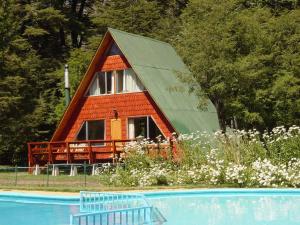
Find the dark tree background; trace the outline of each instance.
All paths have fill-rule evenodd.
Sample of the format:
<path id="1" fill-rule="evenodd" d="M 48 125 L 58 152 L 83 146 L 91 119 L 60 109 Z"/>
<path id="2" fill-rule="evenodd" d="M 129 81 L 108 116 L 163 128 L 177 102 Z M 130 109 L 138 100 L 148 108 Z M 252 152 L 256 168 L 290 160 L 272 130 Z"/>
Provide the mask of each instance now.
<path id="1" fill-rule="evenodd" d="M 26 164 L 26 142 L 49 140 L 64 110 L 63 83 L 63 65 L 68 62 L 70 69 L 72 92 L 74 92 L 107 28 L 110 27 L 155 38 L 171 43 L 177 50 L 191 70 L 191 74 L 181 74 L 180 78 L 199 96 L 199 107 L 205 107 L 204 96 L 208 96 L 217 108 L 221 127 L 232 126 L 241 129 L 256 128 L 260 130 L 270 129 L 278 125 L 288 126 L 300 123 L 300 5 L 299 0 L 90 0 L 8 0 L 0 2 L 0 154 L 0 164 Z"/>

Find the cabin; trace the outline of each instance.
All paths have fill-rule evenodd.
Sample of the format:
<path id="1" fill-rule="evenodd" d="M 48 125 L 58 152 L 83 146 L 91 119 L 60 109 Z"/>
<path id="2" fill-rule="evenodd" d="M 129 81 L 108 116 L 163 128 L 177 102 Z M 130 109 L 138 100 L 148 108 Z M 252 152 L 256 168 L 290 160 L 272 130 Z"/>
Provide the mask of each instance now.
<path id="1" fill-rule="evenodd" d="M 28 155 L 29 165 L 52 163 L 70 163 L 86 161 L 93 163 L 112 160 L 120 154 L 126 142 L 142 137 L 155 140 L 159 135 L 164 139 L 169 140 L 173 133 L 189 133 L 197 131 L 213 132 L 219 129 L 219 125 L 216 110 L 212 103 L 208 100 L 208 105 L 206 109 L 199 109 L 197 97 L 188 91 L 187 87 L 178 78 L 179 73 L 189 73 L 188 69 L 170 44 L 157 40 L 109 28 L 93 58 L 78 88 L 66 110 L 50 142 L 36 142 L 28 143 Z"/>

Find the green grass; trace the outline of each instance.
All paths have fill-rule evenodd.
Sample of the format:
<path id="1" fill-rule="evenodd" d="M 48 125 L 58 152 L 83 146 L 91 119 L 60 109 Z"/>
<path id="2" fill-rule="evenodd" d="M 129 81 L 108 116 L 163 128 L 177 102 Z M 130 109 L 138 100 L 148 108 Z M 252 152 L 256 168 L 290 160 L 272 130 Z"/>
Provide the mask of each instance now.
<path id="1" fill-rule="evenodd" d="M 53 176 L 49 175 L 48 186 L 47 183 L 47 175 L 45 174 L 35 176 L 26 172 L 21 172 L 17 173 L 17 178 L 15 172 L 0 172 L 0 189 L 5 190 L 27 190 L 48 191 L 71 192 L 77 192 L 85 190 L 90 191 L 122 191 L 145 190 L 153 190 L 176 189 L 184 189 L 207 188 L 214 188 L 235 187 L 228 185 L 220 185 L 216 186 L 204 184 L 193 185 L 161 186 L 134 187 L 125 187 L 127 186 L 117 187 L 107 186 L 100 183 L 99 176 L 86 175 L 86 187 L 85 184 L 85 175 L 71 176 L 65 175 Z"/>

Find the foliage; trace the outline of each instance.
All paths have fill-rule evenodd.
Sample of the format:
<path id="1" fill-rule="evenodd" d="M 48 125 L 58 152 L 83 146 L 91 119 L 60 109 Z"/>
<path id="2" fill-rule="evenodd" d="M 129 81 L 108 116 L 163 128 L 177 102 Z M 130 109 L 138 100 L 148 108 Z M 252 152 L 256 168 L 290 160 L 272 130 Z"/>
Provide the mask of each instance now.
<path id="1" fill-rule="evenodd" d="M 192 73 L 182 78 L 199 97 L 199 106 L 205 106 L 202 96 L 209 96 L 217 108 L 222 127 L 231 126 L 241 129 L 255 128 L 260 131 L 269 130 L 278 125 L 283 124 L 289 126 L 300 123 L 300 98 L 299 17 L 299 1 L 295 0 L 166 0 L 67 0 L 36 0 L 32 1 L 14 0 L 7 0 L 0 3 L 0 141 L 0 164 L 26 164 L 26 142 L 49 140 L 64 110 L 63 72 L 64 64 L 69 63 L 72 96 L 107 28 L 111 27 L 130 32 L 147 36 L 172 43 L 177 49 Z M 268 153 L 259 143 L 255 145 L 244 143 L 243 148 L 239 147 L 241 154 L 245 154 L 243 161 L 249 161 L 257 150 L 262 159 Z M 186 159 L 190 164 L 207 156 L 201 153 L 202 148 L 196 147 L 194 153 L 186 152 Z M 229 144 L 227 153 L 233 157 L 238 157 Z M 278 149 L 274 145 L 270 148 Z M 214 148 L 218 147 L 216 142 Z"/>
<path id="2" fill-rule="evenodd" d="M 208 95 L 216 107 L 222 129 L 225 131 L 225 127 L 234 125 L 240 128 L 251 128 L 255 127 L 261 130 L 270 129 L 281 124 L 289 126 L 293 124 L 299 124 L 299 56 L 300 28 L 299 24 L 300 10 L 294 1 L 244 1 L 247 5 L 241 4 L 243 1 L 229 0 L 225 1 L 212 0 L 191 0 L 181 16 L 182 24 L 181 31 L 174 42 L 178 50 L 189 67 L 192 74 L 181 75 L 182 80 L 189 84 L 191 90 L 201 98 Z M 281 10 L 274 12 L 273 7 L 262 7 L 266 5 L 271 6 L 273 2 L 277 6 L 291 3 L 294 7 L 289 10 Z M 204 104 L 200 100 L 200 105 Z"/>
<path id="3" fill-rule="evenodd" d="M 136 152 L 133 151 L 133 145 L 130 146 L 130 152 L 125 159 L 125 167 L 120 167 L 114 170 L 100 172 L 100 178 L 103 183 L 113 186 L 141 186 L 164 185 L 182 185 L 191 184 L 222 185 L 224 184 L 242 187 L 270 187 L 275 186 L 300 187 L 300 127 L 293 126 L 288 129 L 281 127 L 276 127 L 270 133 L 266 132 L 262 134 L 255 130 L 246 131 L 242 130 L 235 130 L 230 133 L 225 134 L 218 132 L 213 135 L 198 132 L 193 134 L 181 135 L 178 140 L 178 147 L 177 151 L 182 151 L 179 160 L 163 160 L 160 158 L 153 158 L 144 150 L 147 143 L 137 144 L 135 146 Z"/>

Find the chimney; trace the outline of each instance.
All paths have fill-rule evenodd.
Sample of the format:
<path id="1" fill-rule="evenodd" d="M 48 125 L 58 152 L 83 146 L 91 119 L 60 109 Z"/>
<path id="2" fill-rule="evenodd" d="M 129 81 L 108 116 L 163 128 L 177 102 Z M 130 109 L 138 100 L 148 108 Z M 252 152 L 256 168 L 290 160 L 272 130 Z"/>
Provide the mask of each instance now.
<path id="1" fill-rule="evenodd" d="M 69 77 L 68 66 L 69 65 L 65 64 L 64 76 L 65 80 L 65 103 L 66 107 L 69 105 L 70 101 L 70 90 Z"/>

